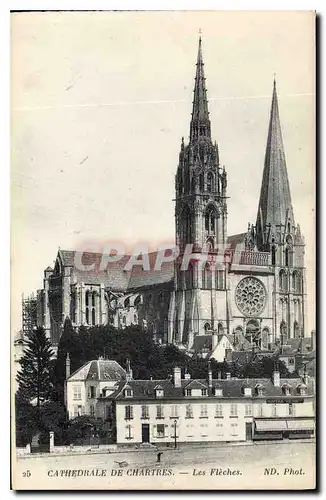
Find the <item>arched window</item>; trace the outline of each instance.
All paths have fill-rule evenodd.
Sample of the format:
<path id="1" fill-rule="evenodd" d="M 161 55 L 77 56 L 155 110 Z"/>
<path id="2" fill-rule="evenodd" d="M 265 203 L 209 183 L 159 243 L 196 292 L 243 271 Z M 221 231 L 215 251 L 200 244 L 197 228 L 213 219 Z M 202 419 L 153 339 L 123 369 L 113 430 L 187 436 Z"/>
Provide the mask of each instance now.
<path id="1" fill-rule="evenodd" d="M 183 238 L 185 243 L 191 243 L 192 241 L 192 221 L 190 209 L 187 205 L 183 210 L 182 217 L 183 228 L 184 228 L 183 234 Z"/>
<path id="2" fill-rule="evenodd" d="M 225 288 L 225 271 L 220 269 L 219 269 L 215 271 L 215 281 L 216 289 L 221 290 Z"/>
<path id="3" fill-rule="evenodd" d="M 211 289 L 212 287 L 212 271 L 210 266 L 207 262 L 205 265 L 205 266 L 202 271 L 202 288 L 205 289 Z"/>
<path id="4" fill-rule="evenodd" d="M 208 192 L 212 192 L 213 190 L 214 181 L 214 177 L 212 173 L 210 171 L 207 175 L 207 190 Z"/>
<path id="5" fill-rule="evenodd" d="M 85 298 L 85 308 L 86 324 L 89 324 L 90 317 L 89 304 L 89 291 L 86 291 Z"/>
<path id="6" fill-rule="evenodd" d="M 137 307 L 141 302 L 141 295 L 138 295 L 135 300 L 134 302 L 134 306 Z"/>
<path id="7" fill-rule="evenodd" d="M 292 287 L 293 291 L 298 292 L 300 292 L 301 287 L 300 286 L 300 277 L 298 272 L 296 271 L 294 271 L 292 275 Z"/>
<path id="8" fill-rule="evenodd" d="M 279 274 L 279 282 L 280 290 L 284 292 L 287 292 L 288 289 L 287 284 L 287 275 L 285 271 L 283 270 L 281 270 Z"/>
<path id="9" fill-rule="evenodd" d="M 202 173 L 199 176 L 199 185 L 200 191 L 203 191 L 204 189 L 204 177 Z"/>
<path id="10" fill-rule="evenodd" d="M 214 249 L 214 244 L 212 240 L 210 239 L 206 242 L 206 246 L 207 250 L 209 253 L 213 251 Z"/>
<path id="11" fill-rule="evenodd" d="M 290 267 L 294 266 L 293 265 L 293 251 L 292 247 L 288 246 L 287 246 L 285 250 L 285 266 Z"/>
<path id="12" fill-rule="evenodd" d="M 205 214 L 205 230 L 211 233 L 215 233 L 215 226 L 216 212 L 214 207 L 213 206 L 209 206 L 206 211 Z"/>
<path id="13" fill-rule="evenodd" d="M 293 331 L 294 333 L 294 338 L 299 338 L 300 336 L 300 329 L 299 325 L 297 321 L 294 321 Z"/>
<path id="14" fill-rule="evenodd" d="M 249 320 L 246 325 L 246 339 L 250 341 L 251 342 L 258 336 L 260 331 L 260 327 L 258 322 L 259 321 L 251 319 L 253 320 Z"/>
<path id="15" fill-rule="evenodd" d="M 276 249 L 275 245 L 272 245 L 271 249 L 271 253 L 272 265 L 275 265 L 276 263 Z"/>
<path id="16" fill-rule="evenodd" d="M 90 292 L 91 298 L 91 324 L 94 325 L 96 324 L 96 308 L 95 310 L 96 304 L 96 292 L 94 291 L 92 292 Z"/>
<path id="17" fill-rule="evenodd" d="M 211 330 L 211 326 L 209 322 L 206 322 L 204 325 L 204 329 L 206 333 L 208 331 Z"/>
<path id="18" fill-rule="evenodd" d="M 287 326 L 284 320 L 283 320 L 280 325 L 280 329 L 281 345 L 283 345 L 286 341 L 288 336 L 287 331 Z"/>
<path id="19" fill-rule="evenodd" d="M 287 227 L 287 232 L 290 233 L 291 233 L 291 224 L 289 221 Z"/>

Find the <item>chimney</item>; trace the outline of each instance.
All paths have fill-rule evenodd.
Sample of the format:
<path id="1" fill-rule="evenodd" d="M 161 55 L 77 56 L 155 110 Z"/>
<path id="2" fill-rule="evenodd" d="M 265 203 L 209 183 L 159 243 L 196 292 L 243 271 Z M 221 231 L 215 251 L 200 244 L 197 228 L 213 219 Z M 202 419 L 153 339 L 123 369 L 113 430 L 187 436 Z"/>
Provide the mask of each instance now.
<path id="1" fill-rule="evenodd" d="M 313 330 L 311 332 L 311 351 L 314 351 L 316 348 L 316 332 L 317 331 Z"/>
<path id="2" fill-rule="evenodd" d="M 218 336 L 216 331 L 213 331 L 212 336 L 212 351 L 214 351 L 217 346 L 218 342 Z"/>
<path id="3" fill-rule="evenodd" d="M 67 351 L 66 358 L 66 381 L 70 376 L 70 357 L 68 352 Z"/>
<path id="4" fill-rule="evenodd" d="M 211 364 L 212 363 L 208 362 L 208 384 L 209 388 L 212 388 L 212 375 Z"/>
<path id="5" fill-rule="evenodd" d="M 276 387 L 280 387 L 280 374 L 279 369 L 277 365 L 274 366 L 273 375 L 273 385 Z"/>
<path id="6" fill-rule="evenodd" d="M 126 362 L 126 380 L 127 382 L 131 380 L 132 380 L 133 376 L 133 374 L 130 363 L 130 359 L 128 358 Z"/>
<path id="7" fill-rule="evenodd" d="M 218 371 L 217 375 L 217 379 L 219 380 L 222 379 L 222 375 L 221 371 Z"/>
<path id="8" fill-rule="evenodd" d="M 230 372 L 226 372 L 226 379 L 229 380 L 231 379 L 231 373 Z"/>
<path id="9" fill-rule="evenodd" d="M 308 385 L 308 377 L 309 379 L 307 372 L 306 365 L 305 363 L 304 368 L 303 381 L 305 385 Z"/>
<path id="10" fill-rule="evenodd" d="M 184 376 L 184 380 L 190 380 L 191 378 L 191 377 L 190 373 L 186 372 L 185 372 Z"/>
<path id="11" fill-rule="evenodd" d="M 175 387 L 180 388 L 181 386 L 181 368 L 177 367 L 174 367 L 173 372 L 173 382 Z"/>

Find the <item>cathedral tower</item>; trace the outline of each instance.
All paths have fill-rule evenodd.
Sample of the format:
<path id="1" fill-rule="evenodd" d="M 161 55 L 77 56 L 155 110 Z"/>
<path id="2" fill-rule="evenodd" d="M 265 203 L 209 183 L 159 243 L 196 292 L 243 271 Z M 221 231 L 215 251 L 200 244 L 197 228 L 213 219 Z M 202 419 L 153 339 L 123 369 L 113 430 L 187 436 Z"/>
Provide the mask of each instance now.
<path id="1" fill-rule="evenodd" d="M 199 38 L 194 91 L 189 140 L 188 145 L 182 140 L 175 185 L 176 191 L 175 219 L 176 225 L 176 242 L 180 251 L 180 261 L 176 263 L 175 294 L 175 304 L 169 318 L 171 324 L 170 341 L 186 344 L 191 349 L 194 335 L 217 328 L 218 317 L 216 296 L 220 290 L 225 291 L 225 270 L 216 264 L 217 256 L 224 253 L 224 247 L 226 243 L 227 223 L 226 189 L 227 179 L 225 168 L 220 167 L 218 145 L 212 141 L 202 51 L 202 40 Z M 194 256 L 186 270 L 181 268 L 180 263 L 185 252 L 190 248 Z M 221 315 L 225 321 L 225 310 Z M 221 321 L 220 328 L 224 328 Z"/>
<path id="2" fill-rule="evenodd" d="M 259 251 L 270 252 L 271 256 L 271 263 L 274 268 L 274 292 L 275 296 L 274 329 L 276 339 L 280 339 L 281 343 L 285 342 L 287 338 L 298 337 L 304 335 L 306 328 L 306 289 L 304 260 L 305 242 L 300 230 L 299 224 L 295 224 L 294 213 L 292 204 L 280 123 L 276 83 L 274 79 L 272 100 L 262 182 L 258 207 L 256 227 L 256 243 Z"/>

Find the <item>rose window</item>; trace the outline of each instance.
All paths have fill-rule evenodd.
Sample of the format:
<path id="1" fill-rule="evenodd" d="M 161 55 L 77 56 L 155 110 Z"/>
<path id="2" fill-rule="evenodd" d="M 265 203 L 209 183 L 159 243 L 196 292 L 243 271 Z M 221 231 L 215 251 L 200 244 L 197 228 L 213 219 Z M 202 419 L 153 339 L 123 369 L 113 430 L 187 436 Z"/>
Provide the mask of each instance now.
<path id="1" fill-rule="evenodd" d="M 266 291 L 264 286 L 262 282 L 256 278 L 252 277 L 246 277 L 240 281 L 236 288 L 235 297 L 236 302 L 237 306 L 241 312 L 245 315 L 250 316 L 255 316 L 261 314 L 265 307 L 266 301 Z"/>

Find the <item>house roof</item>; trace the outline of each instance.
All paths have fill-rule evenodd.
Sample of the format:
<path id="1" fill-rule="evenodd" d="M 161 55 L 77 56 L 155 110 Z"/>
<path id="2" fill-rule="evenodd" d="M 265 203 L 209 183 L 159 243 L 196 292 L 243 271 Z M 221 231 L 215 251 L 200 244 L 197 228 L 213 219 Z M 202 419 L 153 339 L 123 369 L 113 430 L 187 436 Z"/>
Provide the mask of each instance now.
<path id="1" fill-rule="evenodd" d="M 118 381 L 126 379 L 126 372 L 116 361 L 110 360 L 94 360 L 88 362 L 81 367 L 68 377 L 67 381 L 93 380 L 96 381 Z"/>
<path id="2" fill-rule="evenodd" d="M 232 379 L 213 379 L 212 384 L 213 388 L 217 388 L 222 389 L 223 393 L 221 397 L 230 398 L 239 398 L 258 397 L 254 389 L 259 385 L 263 388 L 263 393 L 264 397 L 284 397 L 282 386 L 289 385 L 292 390 L 291 395 L 286 398 L 299 396 L 298 388 L 302 382 L 302 378 L 285 379 L 281 378 L 279 387 L 274 386 L 272 380 L 263 378 L 247 379 Z M 133 390 L 133 397 L 126 397 L 121 390 L 115 399 L 119 400 L 146 400 L 183 399 L 187 399 L 190 397 L 185 395 L 185 388 L 208 388 L 207 380 L 203 379 L 194 379 L 190 381 L 182 379 L 181 383 L 181 387 L 174 387 L 172 380 L 132 380 L 127 383 Z M 307 395 L 314 395 L 314 380 L 309 378 L 307 386 Z M 163 397 L 156 398 L 155 392 L 155 388 L 158 384 L 162 386 L 164 393 Z M 242 388 L 247 387 L 252 389 L 252 396 L 245 396 Z M 199 398 L 214 397 L 212 391 L 208 391 L 208 396 L 198 396 Z"/>
<path id="3" fill-rule="evenodd" d="M 283 350 L 287 350 L 287 352 L 291 352 L 289 351 L 292 350 L 293 354 L 298 353 L 306 354 L 310 354 L 312 351 L 312 339 L 309 337 L 304 337 L 302 338 L 295 338 L 287 339 L 286 343 L 287 344 L 283 345 Z"/>
<path id="4" fill-rule="evenodd" d="M 196 352 L 202 351 L 203 349 L 211 351 L 212 347 L 212 336 L 211 334 L 207 335 L 203 335 L 196 335 L 194 338 L 194 347 Z"/>

